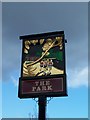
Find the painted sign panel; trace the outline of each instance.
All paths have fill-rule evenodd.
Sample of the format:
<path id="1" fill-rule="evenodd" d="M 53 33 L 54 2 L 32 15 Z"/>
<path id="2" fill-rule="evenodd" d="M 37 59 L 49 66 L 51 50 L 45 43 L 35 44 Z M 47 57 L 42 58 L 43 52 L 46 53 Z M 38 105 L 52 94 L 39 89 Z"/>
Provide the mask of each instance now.
<path id="1" fill-rule="evenodd" d="M 44 95 L 49 95 L 46 93 L 52 93 L 54 94 L 56 92 L 61 92 L 61 89 L 61 88 L 65 88 L 63 82 L 65 83 L 66 79 L 65 74 L 66 76 L 65 65 L 65 46 L 64 33 L 63 31 L 61 32 L 57 32 L 41 34 L 36 35 L 22 36 L 21 38 L 23 41 L 22 59 L 22 65 L 21 72 L 20 85 L 21 87 L 19 88 L 21 92 L 21 94 L 29 94 L 29 98 L 31 93 L 31 98 L 34 93 L 34 95 L 38 93 L 38 95 L 44 93 L 46 94 Z M 46 85 L 47 86 L 39 86 L 39 82 L 40 80 L 40 84 L 44 82 L 44 83 L 48 81 L 52 87 L 50 88 L 53 90 L 49 91 L 50 87 Z M 37 86 L 36 85 L 35 87 L 36 83 L 38 83 Z M 66 91 L 64 89 L 62 91 Z M 59 87 L 56 86 L 60 85 L 59 86 Z M 63 76 L 65 77 L 62 77 Z M 58 89 L 55 89 L 56 88 Z"/>
<path id="2" fill-rule="evenodd" d="M 46 39 L 42 38 L 44 39 L 29 40 L 25 40 L 24 45 L 24 52 L 23 69 L 23 77 L 29 77 L 40 76 L 44 76 L 60 74 L 64 74 L 64 67 L 63 50 L 62 40 L 63 38 L 61 37 L 50 37 Z"/>
<path id="3" fill-rule="evenodd" d="M 40 80 L 36 81 L 38 80 L 34 80 L 30 81 L 32 80 L 24 81 L 22 83 L 22 92 L 23 94 L 32 93 L 39 93 L 43 92 L 41 93 L 48 92 L 54 92 L 63 91 L 63 78 L 56 78 L 52 79 L 44 80 L 45 79 Z"/>

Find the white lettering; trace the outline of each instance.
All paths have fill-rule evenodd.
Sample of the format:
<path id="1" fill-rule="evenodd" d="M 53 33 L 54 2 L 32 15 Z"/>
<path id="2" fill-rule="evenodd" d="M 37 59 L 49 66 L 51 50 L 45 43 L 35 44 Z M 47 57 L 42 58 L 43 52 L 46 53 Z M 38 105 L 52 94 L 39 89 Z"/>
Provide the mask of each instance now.
<path id="1" fill-rule="evenodd" d="M 40 81 L 40 86 L 44 86 L 45 85 L 44 81 Z"/>
<path id="2" fill-rule="evenodd" d="M 36 86 L 40 85 L 39 84 L 38 80 L 36 83 L 35 81 Z"/>
<path id="3" fill-rule="evenodd" d="M 50 85 L 50 81 L 46 81 L 46 85 L 49 86 Z"/>
<path id="4" fill-rule="evenodd" d="M 47 86 L 48 88 L 46 89 L 50 90 L 53 90 L 52 87 L 53 86 Z"/>
<path id="5" fill-rule="evenodd" d="M 42 86 L 42 91 L 46 91 L 46 86 Z"/>
<path id="6" fill-rule="evenodd" d="M 41 91 L 40 86 L 39 88 L 38 86 L 36 91 Z"/>
<path id="7" fill-rule="evenodd" d="M 42 91 L 52 91 L 53 89 L 52 88 L 52 84 L 51 86 L 50 81 L 36 81 L 35 84 L 36 85 L 32 87 L 32 92 L 36 92 L 37 90 L 37 92 Z"/>
<path id="8" fill-rule="evenodd" d="M 32 91 L 35 91 L 36 89 L 36 87 L 32 87 Z"/>

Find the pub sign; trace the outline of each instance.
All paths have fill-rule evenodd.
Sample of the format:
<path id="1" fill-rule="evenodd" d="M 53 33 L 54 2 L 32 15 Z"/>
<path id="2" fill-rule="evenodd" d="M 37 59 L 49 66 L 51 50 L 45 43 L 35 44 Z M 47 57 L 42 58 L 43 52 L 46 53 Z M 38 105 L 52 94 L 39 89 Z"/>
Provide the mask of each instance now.
<path id="1" fill-rule="evenodd" d="M 66 76 L 65 53 L 65 42 L 66 42 L 65 38 L 64 31 L 58 31 L 54 32 L 50 32 L 48 33 L 36 34 L 30 35 L 20 36 L 20 38 L 22 41 L 22 54 L 21 71 L 21 75 L 19 79 L 19 87 L 18 94 L 19 98 L 35 98 L 43 95 L 47 97 L 54 97 L 67 96 Z"/>

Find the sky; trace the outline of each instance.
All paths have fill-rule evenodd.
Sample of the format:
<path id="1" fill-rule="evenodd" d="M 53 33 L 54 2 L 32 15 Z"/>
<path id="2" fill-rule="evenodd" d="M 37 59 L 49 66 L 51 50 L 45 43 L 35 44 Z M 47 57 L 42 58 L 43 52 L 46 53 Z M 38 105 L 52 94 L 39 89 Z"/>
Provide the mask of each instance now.
<path id="1" fill-rule="evenodd" d="M 27 3 L 23 2 L 19 3 L 15 2 L 16 3 L 3 2 L 2 5 L 2 113 L 1 117 L 6 118 L 22 118 L 35 117 L 38 112 L 38 107 L 35 101 L 31 99 L 19 99 L 18 96 L 18 83 L 20 75 L 21 61 L 21 55 L 22 43 L 19 39 L 19 36 L 23 35 L 34 34 L 42 33 L 47 32 L 60 31 L 64 30 L 65 34 L 65 38 L 67 39 L 66 50 L 66 63 L 67 83 L 68 97 L 57 97 L 59 98 L 54 97 L 49 103 L 47 106 L 47 117 L 52 118 L 87 118 L 88 116 L 88 3 L 79 2 L 73 3 L 68 2 L 60 3 Z"/>
<path id="2" fill-rule="evenodd" d="M 2 78 L 2 57 L 0 57 L 1 58 L 0 61 L 0 111 L 2 111 L 2 86 L 1 82 Z M 0 1 L 0 22 L 1 20 L 0 25 L 0 56 L 2 56 L 2 22 L 1 24 L 2 20 L 2 16 L 1 18 L 2 14 L 1 3 Z M 2 112 L 0 112 L 0 117 L 1 119 Z"/>

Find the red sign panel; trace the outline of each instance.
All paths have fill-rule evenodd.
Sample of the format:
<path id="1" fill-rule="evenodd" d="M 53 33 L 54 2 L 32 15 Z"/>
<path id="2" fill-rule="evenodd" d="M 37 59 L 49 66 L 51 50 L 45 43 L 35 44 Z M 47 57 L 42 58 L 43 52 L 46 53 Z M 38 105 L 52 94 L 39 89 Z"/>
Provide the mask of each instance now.
<path id="1" fill-rule="evenodd" d="M 19 98 L 33 98 L 38 97 L 42 95 L 46 96 L 47 97 L 54 97 L 63 96 L 67 96 L 66 91 L 66 84 L 65 77 L 63 76 L 58 77 L 60 78 L 53 77 L 55 78 L 51 77 L 53 78 L 45 78 L 47 79 L 42 78 L 38 79 L 40 78 L 36 79 L 26 79 L 26 78 L 24 79 L 20 78 L 19 83 L 20 81 L 19 86 Z"/>
<path id="2" fill-rule="evenodd" d="M 63 78 L 54 78 L 45 80 L 44 79 L 38 80 L 31 80 L 25 81 L 27 80 L 23 81 L 22 82 L 22 94 L 34 93 L 38 93 L 53 92 L 57 92 L 61 91 L 59 92 L 63 91 Z"/>

